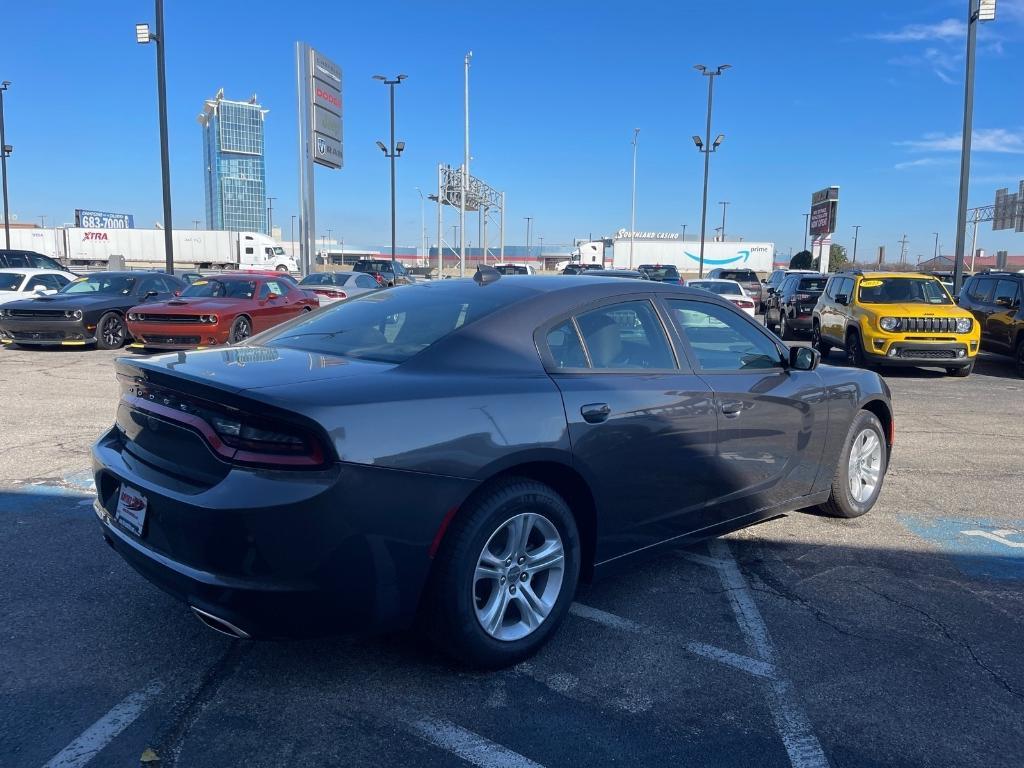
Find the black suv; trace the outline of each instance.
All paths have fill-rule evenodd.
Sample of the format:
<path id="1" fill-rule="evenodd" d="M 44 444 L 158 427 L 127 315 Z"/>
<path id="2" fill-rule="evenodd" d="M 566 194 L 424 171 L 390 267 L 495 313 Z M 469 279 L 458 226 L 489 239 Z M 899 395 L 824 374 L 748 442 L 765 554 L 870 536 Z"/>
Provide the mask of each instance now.
<path id="1" fill-rule="evenodd" d="M 680 275 L 675 265 L 643 264 L 636 269 L 645 275 L 649 280 L 673 284 L 681 284 L 681 280 Z"/>
<path id="2" fill-rule="evenodd" d="M 750 269 L 722 268 L 714 268 L 706 275 L 707 279 L 720 279 L 736 281 L 743 287 L 748 295 L 755 302 L 755 314 L 762 312 L 763 301 L 761 281 L 756 272 Z"/>
<path id="3" fill-rule="evenodd" d="M 53 258 L 33 251 L 9 249 L 0 249 L 0 268 L 45 269 L 49 270 L 66 271 L 65 267 Z"/>
<path id="4" fill-rule="evenodd" d="M 795 332 L 811 333 L 812 327 L 812 314 L 819 298 L 823 292 L 829 276 L 818 273 L 791 272 L 781 283 L 777 289 L 769 290 L 765 301 L 764 322 L 767 327 L 777 332 L 783 340 L 789 340 Z"/>
<path id="5" fill-rule="evenodd" d="M 372 260 L 361 260 L 356 262 L 353 267 L 353 271 L 367 273 L 373 275 L 381 286 L 389 287 L 414 283 L 414 279 L 408 272 L 403 264 L 397 260 L 393 262 L 389 259 L 376 259 Z M 394 264 L 394 271 L 391 270 Z"/>
<path id="6" fill-rule="evenodd" d="M 979 325 L 981 334 L 981 348 L 994 353 L 1013 356 L 1019 376 L 1024 377 L 1024 315 L 1021 310 L 1024 299 L 1024 274 L 1005 272 L 989 272 L 973 276 L 965 281 L 957 300 L 958 305 L 972 313 Z"/>

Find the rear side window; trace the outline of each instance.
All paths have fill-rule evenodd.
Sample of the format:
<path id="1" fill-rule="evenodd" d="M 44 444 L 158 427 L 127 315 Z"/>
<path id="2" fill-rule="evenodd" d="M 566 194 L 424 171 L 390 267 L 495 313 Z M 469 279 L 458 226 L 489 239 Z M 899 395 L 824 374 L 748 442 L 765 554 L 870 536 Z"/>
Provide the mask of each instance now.
<path id="1" fill-rule="evenodd" d="M 997 282 L 993 302 L 1011 306 L 1016 303 L 1017 293 L 1017 283 L 1013 280 L 1001 279 Z"/>
<path id="2" fill-rule="evenodd" d="M 571 320 L 567 320 L 548 332 L 546 339 L 551 356 L 556 368 L 583 368 L 588 367 L 583 347 L 574 325 Z"/>
<path id="3" fill-rule="evenodd" d="M 646 301 L 631 301 L 602 307 L 579 316 L 577 320 L 593 369 L 671 369 L 676 367 L 674 357 L 661 324 L 650 302 Z"/>

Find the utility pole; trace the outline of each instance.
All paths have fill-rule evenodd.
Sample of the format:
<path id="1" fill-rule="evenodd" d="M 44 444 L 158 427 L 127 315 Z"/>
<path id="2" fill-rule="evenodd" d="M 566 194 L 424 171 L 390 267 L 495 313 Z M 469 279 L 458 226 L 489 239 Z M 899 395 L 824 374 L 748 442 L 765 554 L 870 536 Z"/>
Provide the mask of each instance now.
<path id="1" fill-rule="evenodd" d="M 3 106 L 4 94 L 11 85 L 10 81 L 4 80 L 0 85 L 0 165 L 2 172 L 2 187 L 4 211 L 5 248 L 10 249 L 10 231 L 7 174 L 7 157 L 12 153 L 12 148 L 6 143 Z"/>
<path id="2" fill-rule="evenodd" d="M 470 154 L 469 131 L 469 68 L 473 53 L 469 51 L 464 58 L 464 159 L 460 200 L 460 230 L 462 241 L 460 245 L 460 277 L 465 277 L 465 262 L 466 258 L 465 245 L 465 220 L 467 196 L 470 190 Z"/>
<path id="3" fill-rule="evenodd" d="M 903 264 L 905 263 L 906 255 L 906 246 L 908 242 L 907 236 L 908 235 L 904 234 L 901 240 L 897 241 L 901 244 L 900 263 Z"/>
<path id="4" fill-rule="evenodd" d="M 726 238 L 726 233 L 725 229 L 726 225 L 726 211 L 727 207 L 730 203 L 730 201 L 719 201 L 719 204 L 722 205 L 722 214 L 721 237 L 721 241 L 724 242 Z"/>
<path id="5" fill-rule="evenodd" d="M 632 191 L 631 214 L 630 239 L 629 260 L 629 268 L 633 269 L 634 259 L 635 215 L 636 207 L 636 168 L 637 152 L 639 128 L 634 128 L 632 142 L 633 149 L 632 158 Z"/>
<path id="6" fill-rule="evenodd" d="M 934 232 L 935 239 L 935 243 L 933 259 L 933 269 L 937 269 L 937 261 L 939 254 L 939 232 Z"/>
<path id="7" fill-rule="evenodd" d="M 531 226 L 533 217 L 524 217 L 527 224 L 526 236 L 527 258 L 528 260 L 531 255 Z"/>
<path id="8" fill-rule="evenodd" d="M 732 66 L 726 64 L 718 66 L 716 71 L 710 71 L 703 65 L 695 65 L 695 68 L 708 78 L 708 100 L 705 138 L 703 143 L 698 135 L 693 137 L 698 150 L 704 153 L 704 178 L 702 204 L 700 252 L 699 261 L 699 277 L 703 279 L 708 186 L 710 153 L 717 150 L 725 136 L 720 133 L 712 145 L 710 134 L 711 134 L 714 78 L 722 74 L 724 70 Z"/>
<path id="9" fill-rule="evenodd" d="M 267 212 L 268 216 L 267 233 L 268 235 L 272 235 L 273 231 L 273 202 L 277 197 L 267 196 Z"/>
<path id="10" fill-rule="evenodd" d="M 294 238 L 295 224 L 296 216 L 292 214 L 291 219 L 291 227 L 290 242 L 294 248 L 295 239 Z M 292 256 L 294 256 L 294 252 L 292 252 Z"/>
<path id="11" fill-rule="evenodd" d="M 37 218 L 39 218 L 41 223 L 41 228 L 45 229 L 46 225 L 46 215 L 41 215 Z"/>
<path id="12" fill-rule="evenodd" d="M 862 225 L 854 225 L 855 232 L 854 236 L 854 240 L 852 261 L 855 265 L 857 257 L 857 246 L 859 231 Z"/>
<path id="13" fill-rule="evenodd" d="M 687 224 L 683 224 L 681 225 L 682 229 L 682 240 L 685 244 L 685 238 L 686 234 Z"/>
<path id="14" fill-rule="evenodd" d="M 809 228 L 809 213 L 804 213 L 803 215 L 805 219 L 804 236 L 804 241 L 803 250 L 806 251 L 807 249 L 807 240 Z"/>
<path id="15" fill-rule="evenodd" d="M 422 191 L 419 187 L 415 187 L 416 190 L 419 195 L 421 212 L 421 251 L 425 260 L 425 264 L 429 259 L 429 255 L 426 250 L 426 233 L 425 220 L 424 197 Z"/>

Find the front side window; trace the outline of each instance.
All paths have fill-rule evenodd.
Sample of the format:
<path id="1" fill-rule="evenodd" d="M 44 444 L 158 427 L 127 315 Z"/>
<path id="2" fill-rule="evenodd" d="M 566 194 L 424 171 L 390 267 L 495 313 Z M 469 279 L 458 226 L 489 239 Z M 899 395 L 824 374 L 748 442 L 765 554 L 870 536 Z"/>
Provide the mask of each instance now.
<path id="1" fill-rule="evenodd" d="M 997 283 L 994 295 L 994 303 L 1006 306 L 1015 306 L 1017 298 L 1017 285 L 1016 281 L 1004 279 L 1000 279 Z"/>
<path id="2" fill-rule="evenodd" d="M 332 284 L 332 273 L 315 273 L 309 275 L 301 280 L 300 286 L 319 285 L 327 285 Z"/>
<path id="3" fill-rule="evenodd" d="M 580 315 L 577 320 L 593 369 L 675 369 L 675 361 L 669 344 L 657 315 L 650 302 L 641 300 L 609 305 Z"/>
<path id="4" fill-rule="evenodd" d="M 556 368 L 588 368 L 584 351 L 575 327 L 571 320 L 567 320 L 547 333 L 546 340 L 550 354 Z"/>
<path id="5" fill-rule="evenodd" d="M 99 274 L 92 276 L 79 278 L 69 283 L 59 292 L 63 294 L 78 294 L 97 293 L 107 295 L 127 295 L 131 294 L 136 282 L 136 278 L 121 275 Z"/>
<path id="6" fill-rule="evenodd" d="M 781 367 L 780 353 L 774 344 L 762 333 L 741 315 L 725 307 L 696 301 L 677 299 L 667 299 L 671 315 L 687 340 L 700 368 L 705 371 L 740 371 L 765 369 Z"/>
<path id="7" fill-rule="evenodd" d="M 972 284 L 969 289 L 969 295 L 972 300 L 983 303 L 988 303 L 992 296 L 996 281 L 988 278 L 974 278 Z"/>
<path id="8" fill-rule="evenodd" d="M 865 278 L 861 280 L 859 290 L 859 302 L 870 304 L 885 304 L 916 303 L 938 305 L 951 304 L 952 300 L 939 281 L 933 278 L 889 277 L 887 278 Z"/>
<path id="9" fill-rule="evenodd" d="M 0 273 L 0 291 L 18 291 L 24 279 L 24 274 L 18 273 Z M 25 288 L 31 291 L 31 284 Z"/>

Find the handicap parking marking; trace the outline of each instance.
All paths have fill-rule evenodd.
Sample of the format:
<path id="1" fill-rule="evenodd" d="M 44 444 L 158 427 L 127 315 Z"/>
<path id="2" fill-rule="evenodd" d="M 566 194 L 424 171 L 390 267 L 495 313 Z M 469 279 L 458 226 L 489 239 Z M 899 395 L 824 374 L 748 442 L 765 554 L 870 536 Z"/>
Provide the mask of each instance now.
<path id="1" fill-rule="evenodd" d="M 1024 521 L 1016 521 L 995 523 L 976 519 L 938 518 L 927 519 L 905 515 L 899 517 L 900 522 L 913 533 L 937 545 L 950 556 L 957 569 L 968 576 L 997 580 L 1024 580 Z"/>

